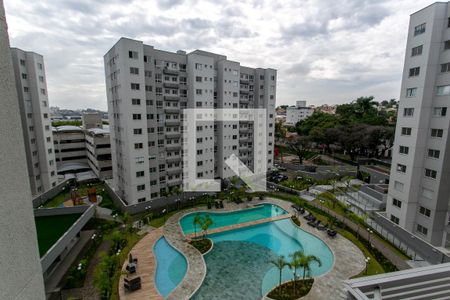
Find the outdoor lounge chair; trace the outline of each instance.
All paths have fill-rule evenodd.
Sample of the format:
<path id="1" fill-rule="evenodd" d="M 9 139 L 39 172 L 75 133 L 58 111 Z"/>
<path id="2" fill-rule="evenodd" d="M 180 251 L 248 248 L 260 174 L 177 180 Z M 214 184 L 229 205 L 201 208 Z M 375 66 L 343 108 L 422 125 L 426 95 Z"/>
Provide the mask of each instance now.
<path id="1" fill-rule="evenodd" d="M 141 288 L 141 279 L 140 277 L 136 277 L 131 279 L 125 278 L 124 279 L 124 288 L 129 291 L 133 291 L 137 290 Z"/>
<path id="2" fill-rule="evenodd" d="M 315 221 L 317 222 L 311 221 L 307 223 L 307 224 L 313 227 L 318 227 L 316 226 L 320 225 L 321 221 L 319 220 Z"/>
<path id="3" fill-rule="evenodd" d="M 329 229 L 327 231 L 328 236 L 333 237 L 334 237 L 338 234 L 337 233 L 335 230 Z"/>
<path id="4" fill-rule="evenodd" d="M 317 226 L 317 229 L 321 231 L 325 231 L 328 227 L 328 224 L 322 225 L 324 224 L 321 224 Z"/>

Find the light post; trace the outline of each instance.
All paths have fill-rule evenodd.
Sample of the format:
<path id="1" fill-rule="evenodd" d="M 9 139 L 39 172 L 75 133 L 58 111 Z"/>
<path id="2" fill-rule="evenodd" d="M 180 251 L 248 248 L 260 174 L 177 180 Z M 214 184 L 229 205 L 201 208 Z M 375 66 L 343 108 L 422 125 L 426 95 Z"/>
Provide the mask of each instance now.
<path id="1" fill-rule="evenodd" d="M 368 270 L 369 263 L 371 258 L 370 257 L 366 257 L 365 260 L 366 265 L 364 274 L 367 274 Z"/>
<path id="2" fill-rule="evenodd" d="M 368 239 L 369 247 L 371 247 L 371 234 L 373 234 L 373 232 L 369 227 L 367 228 L 368 234 Z"/>

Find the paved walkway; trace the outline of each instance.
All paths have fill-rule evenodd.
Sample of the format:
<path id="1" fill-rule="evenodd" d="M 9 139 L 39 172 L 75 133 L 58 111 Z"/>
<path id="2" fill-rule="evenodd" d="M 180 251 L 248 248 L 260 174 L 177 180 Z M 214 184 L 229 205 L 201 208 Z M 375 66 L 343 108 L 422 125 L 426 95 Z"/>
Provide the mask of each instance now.
<path id="1" fill-rule="evenodd" d="M 400 270 L 410 269 L 411 268 L 403 258 L 391 249 L 387 247 L 384 241 L 374 234 L 370 234 L 365 228 L 358 224 L 331 210 L 321 207 L 318 204 L 310 202 L 309 204 L 314 206 L 322 210 L 324 210 L 329 214 L 333 216 L 340 221 L 341 221 L 348 226 L 354 231 L 359 233 L 363 238 L 367 240 L 379 251 L 388 259 Z"/>
<path id="2" fill-rule="evenodd" d="M 147 300 L 145 299 L 157 300 L 164 299 L 157 290 L 154 283 L 156 268 L 156 261 L 152 250 L 155 242 L 163 235 L 163 228 L 159 228 L 152 231 L 145 236 L 135 245 L 131 251 L 132 257 L 138 259 L 138 265 L 136 274 L 141 277 L 141 289 L 131 292 L 126 291 L 124 287 L 124 279 L 126 275 L 122 275 L 119 282 L 119 296 L 121 300 Z M 128 261 L 127 259 L 123 265 L 122 270 L 125 272 Z"/>
<path id="3" fill-rule="evenodd" d="M 235 229 L 246 227 L 254 225 L 261 224 L 274 221 L 285 219 L 291 217 L 291 214 L 283 214 L 285 215 L 280 215 L 275 217 L 271 217 L 243 223 L 226 226 L 209 230 L 208 230 L 207 234 L 211 234 L 228 231 Z M 189 239 L 196 237 L 196 233 L 192 233 L 185 236 Z"/>
<path id="4" fill-rule="evenodd" d="M 334 238 L 330 238 L 325 231 L 320 231 L 317 229 L 307 225 L 304 219 L 301 219 L 301 228 L 305 231 L 310 233 L 318 237 L 328 245 L 334 256 L 334 264 L 331 270 L 322 276 L 316 277 L 312 289 L 303 299 L 311 300 L 324 299 L 347 299 L 345 290 L 342 282 L 347 279 L 362 272 L 365 267 L 365 258 L 362 252 L 350 241 L 339 235 Z M 290 202 L 283 201 L 278 199 L 271 198 L 267 198 L 268 201 L 278 205 L 289 212 L 295 214 Z M 262 299 L 270 299 L 266 297 Z"/>

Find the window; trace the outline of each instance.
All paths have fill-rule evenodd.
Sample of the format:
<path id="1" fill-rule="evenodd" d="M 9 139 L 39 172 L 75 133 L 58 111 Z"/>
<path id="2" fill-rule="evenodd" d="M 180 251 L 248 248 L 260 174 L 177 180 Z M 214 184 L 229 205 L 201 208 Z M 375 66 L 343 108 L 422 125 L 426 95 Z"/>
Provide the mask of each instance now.
<path id="1" fill-rule="evenodd" d="M 448 40 L 444 42 L 444 50 L 446 50 L 450 49 L 450 40 Z"/>
<path id="2" fill-rule="evenodd" d="M 130 67 L 130 74 L 138 75 L 139 73 L 139 69 L 135 67 Z"/>
<path id="3" fill-rule="evenodd" d="M 416 226 L 418 232 L 424 234 L 422 235 L 427 235 L 428 229 L 420 224 L 417 224 L 417 228 Z"/>
<path id="4" fill-rule="evenodd" d="M 406 156 L 409 152 L 409 147 L 405 146 L 399 146 L 399 153 L 402 154 L 406 154 Z"/>
<path id="5" fill-rule="evenodd" d="M 25 66 L 25 60 L 21 59 L 20 60 L 20 65 Z"/>
<path id="6" fill-rule="evenodd" d="M 196 95 L 202 95 L 202 89 L 196 89 Z"/>
<path id="7" fill-rule="evenodd" d="M 237 76 L 238 75 L 238 71 L 237 70 L 233 70 L 233 75 Z"/>
<path id="8" fill-rule="evenodd" d="M 437 171 L 435 170 L 425 168 L 425 177 L 433 179 L 436 179 L 437 175 Z"/>
<path id="9" fill-rule="evenodd" d="M 431 210 L 426 208 L 422 206 L 420 206 L 419 209 L 419 213 L 427 217 L 430 217 L 431 215 Z"/>
<path id="10" fill-rule="evenodd" d="M 49 131 L 50 130 L 50 126 L 48 125 L 46 125 L 45 128 L 46 131 Z"/>
<path id="11" fill-rule="evenodd" d="M 436 90 L 436 94 L 439 95 L 446 95 L 450 94 L 450 85 L 447 85 L 443 86 L 438 86 Z"/>
<path id="12" fill-rule="evenodd" d="M 22 78 L 23 79 L 27 79 L 27 74 L 23 73 L 21 74 Z"/>
<path id="13" fill-rule="evenodd" d="M 198 63 L 195 63 L 195 69 L 198 70 L 202 70 L 202 64 Z"/>
<path id="14" fill-rule="evenodd" d="M 29 92 L 29 88 L 25 86 L 23 88 L 24 92 Z"/>
<path id="15" fill-rule="evenodd" d="M 152 86 L 146 85 L 145 88 L 146 91 L 148 92 L 152 92 Z"/>
<path id="16" fill-rule="evenodd" d="M 404 111 L 403 116 L 406 117 L 412 117 L 414 114 L 414 108 L 404 108 Z"/>
<path id="17" fill-rule="evenodd" d="M 37 63 L 38 68 L 41 70 L 43 69 L 43 64 L 41 63 Z"/>
<path id="18" fill-rule="evenodd" d="M 144 76 L 149 78 L 152 77 L 152 72 L 150 71 L 144 71 L 145 76 L 144 74 Z"/>
<path id="19" fill-rule="evenodd" d="M 433 198 L 434 192 L 431 190 L 426 188 L 422 188 L 421 194 L 422 196 L 423 197 L 429 200 L 432 200 Z"/>
<path id="20" fill-rule="evenodd" d="M 129 51 L 129 58 L 132 59 L 138 59 L 138 52 L 134 51 Z"/>
<path id="21" fill-rule="evenodd" d="M 412 129 L 407 127 L 402 127 L 401 131 L 401 135 L 410 136 L 411 134 Z"/>
<path id="22" fill-rule="evenodd" d="M 438 117 L 446 116 L 446 113 L 447 107 L 436 107 L 434 108 L 433 109 L 433 116 Z"/>
<path id="23" fill-rule="evenodd" d="M 131 89 L 134 90 L 140 90 L 140 84 L 136 83 L 131 83 Z"/>
<path id="24" fill-rule="evenodd" d="M 140 171 L 136 172 L 136 177 L 143 177 L 144 175 L 144 171 Z"/>
<path id="25" fill-rule="evenodd" d="M 402 164 L 397 164 L 397 171 L 403 173 L 407 172 L 406 171 L 407 166 Z"/>
<path id="26" fill-rule="evenodd" d="M 442 73 L 449 72 L 450 72 L 450 63 L 444 63 L 446 64 L 441 64 L 441 71 Z"/>
<path id="27" fill-rule="evenodd" d="M 196 76 L 196 82 L 202 82 L 202 77 L 200 76 Z"/>
<path id="28" fill-rule="evenodd" d="M 400 208 L 401 208 L 402 203 L 403 202 L 397 199 L 393 198 L 392 204 L 397 207 Z"/>
<path id="29" fill-rule="evenodd" d="M 145 184 L 141 184 L 143 185 L 137 185 L 137 191 L 144 191 L 145 189 Z"/>
<path id="30" fill-rule="evenodd" d="M 404 188 L 404 184 L 400 182 L 396 181 L 394 183 L 394 189 L 398 191 L 402 192 Z"/>
<path id="31" fill-rule="evenodd" d="M 46 120 L 48 118 L 48 114 L 46 113 L 44 113 L 43 116 Z"/>
<path id="32" fill-rule="evenodd" d="M 424 24 L 421 24 L 417 26 L 415 26 L 414 32 L 414 36 L 416 36 L 424 33 L 426 28 L 426 23 L 422 23 Z"/>
<path id="33" fill-rule="evenodd" d="M 132 115 L 133 119 L 134 120 L 141 120 L 141 114 L 134 114 Z"/>
<path id="34" fill-rule="evenodd" d="M 428 157 L 430 158 L 434 158 L 438 159 L 440 155 L 440 151 L 435 149 L 428 149 Z"/>
<path id="35" fill-rule="evenodd" d="M 424 45 L 422 45 L 412 48 L 412 52 L 411 56 L 417 56 L 422 54 L 423 46 Z"/>
<path id="36" fill-rule="evenodd" d="M 447 28 L 448 27 L 449 29 L 450 25 L 450 18 L 448 18 Z"/>
<path id="37" fill-rule="evenodd" d="M 431 137 L 435 137 L 442 138 L 443 134 L 443 129 L 431 129 Z"/>
<path id="38" fill-rule="evenodd" d="M 135 135 L 139 135 L 142 134 L 142 129 L 140 128 L 135 128 L 133 131 L 133 132 Z"/>
<path id="39" fill-rule="evenodd" d="M 417 88 L 408 88 L 406 91 L 406 96 L 407 98 L 411 98 L 416 96 Z"/>
<path id="40" fill-rule="evenodd" d="M 143 149 L 143 143 L 135 143 L 134 146 L 135 149 Z"/>
<path id="41" fill-rule="evenodd" d="M 144 55 L 143 59 L 145 63 L 146 61 L 146 63 L 149 62 L 149 59 L 147 55 Z"/>
<path id="42" fill-rule="evenodd" d="M 43 76 L 39 76 L 39 80 L 40 82 L 44 82 L 44 77 Z"/>
<path id="43" fill-rule="evenodd" d="M 396 224 L 399 224 L 399 218 L 391 214 L 390 220 Z"/>
<path id="44" fill-rule="evenodd" d="M 46 95 L 46 90 L 42 88 L 40 90 L 41 94 Z"/>
<path id="45" fill-rule="evenodd" d="M 415 68 L 410 68 L 409 71 L 409 77 L 414 77 L 419 75 L 420 73 L 420 67 L 413 67 Z"/>

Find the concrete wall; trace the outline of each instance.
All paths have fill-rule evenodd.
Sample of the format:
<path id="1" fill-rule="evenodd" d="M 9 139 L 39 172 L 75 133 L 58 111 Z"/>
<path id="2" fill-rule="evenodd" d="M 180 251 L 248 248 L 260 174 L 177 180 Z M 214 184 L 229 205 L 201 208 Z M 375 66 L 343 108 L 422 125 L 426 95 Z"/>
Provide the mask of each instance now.
<path id="1" fill-rule="evenodd" d="M 39 261 L 39 256 L 36 232 L 31 202 L 31 192 L 28 176 L 24 142 L 19 110 L 18 98 L 15 85 L 7 27 L 4 9 L 3 0 L 0 0 L 0 91 L 2 107 L 0 111 L 0 138 L 1 142 L 0 169 L 0 186 L 1 196 L 0 223 L 0 299 L 31 300 L 40 300 L 45 299 L 42 271 Z"/>
<path id="2" fill-rule="evenodd" d="M 67 179 L 69 180 L 65 180 L 50 190 L 32 199 L 33 207 L 33 208 L 37 208 L 41 205 L 44 205 L 47 201 L 51 199 L 60 193 L 63 189 L 68 187 L 69 185 L 75 181 L 75 179 Z"/>

